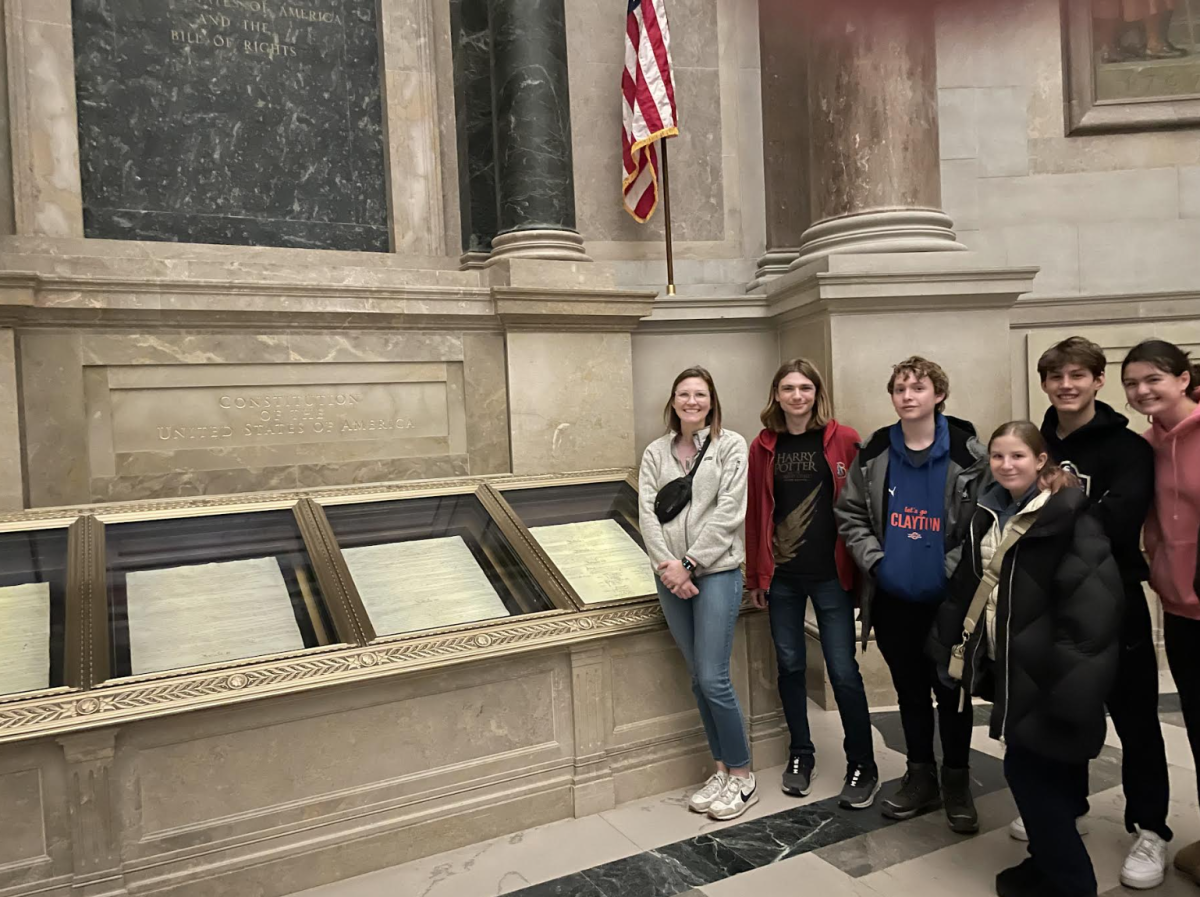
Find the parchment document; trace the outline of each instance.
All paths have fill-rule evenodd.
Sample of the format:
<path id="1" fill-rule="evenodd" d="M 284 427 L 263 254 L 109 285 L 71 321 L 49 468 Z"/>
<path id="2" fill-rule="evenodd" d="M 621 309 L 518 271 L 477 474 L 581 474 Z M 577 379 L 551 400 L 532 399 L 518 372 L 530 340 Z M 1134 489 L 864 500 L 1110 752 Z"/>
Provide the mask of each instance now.
<path id="1" fill-rule="evenodd" d="M 388 635 L 509 616 L 508 611 L 461 536 L 439 538 L 356 547 L 343 551 L 349 570 L 378 635 Z"/>
<path id="2" fill-rule="evenodd" d="M 0 588 L 0 694 L 11 694 L 49 688 L 50 639 L 50 583 L 28 583 Z"/>
<path id="3" fill-rule="evenodd" d="M 648 556 L 614 519 L 605 519 L 575 523 L 531 528 L 531 532 L 584 602 L 591 603 L 652 595 L 656 594 L 655 579 Z"/>
<path id="4" fill-rule="evenodd" d="M 305 647 L 279 564 L 274 557 L 129 572 L 126 578 L 127 609 L 132 673 L 139 674 L 229 661 L 268 654 L 300 650 Z"/>

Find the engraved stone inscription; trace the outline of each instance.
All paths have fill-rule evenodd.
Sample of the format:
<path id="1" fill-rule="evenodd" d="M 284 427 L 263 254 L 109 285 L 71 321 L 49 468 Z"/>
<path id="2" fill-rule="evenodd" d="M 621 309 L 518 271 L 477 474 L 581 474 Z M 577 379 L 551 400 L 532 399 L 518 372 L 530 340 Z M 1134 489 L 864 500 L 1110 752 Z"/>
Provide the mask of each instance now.
<path id="1" fill-rule="evenodd" d="M 85 233 L 89 237 L 388 251 L 388 243 L 376 0 L 72 0 Z"/>
<path id="2" fill-rule="evenodd" d="M 112 395 L 113 445 L 117 452 L 176 451 L 183 449 L 257 445 L 290 445 L 414 437 L 445 436 L 450 432 L 445 382 L 404 382 L 343 385 L 310 385 L 273 388 L 211 387 L 113 390 Z"/>

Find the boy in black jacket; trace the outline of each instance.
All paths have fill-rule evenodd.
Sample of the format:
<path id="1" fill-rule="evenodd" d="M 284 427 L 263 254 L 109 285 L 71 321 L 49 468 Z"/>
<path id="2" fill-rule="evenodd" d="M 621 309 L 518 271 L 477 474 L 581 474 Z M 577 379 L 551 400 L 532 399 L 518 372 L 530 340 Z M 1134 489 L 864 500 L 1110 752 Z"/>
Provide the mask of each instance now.
<path id="1" fill-rule="evenodd" d="M 1158 714 L 1158 669 L 1150 616 L 1142 586 L 1149 573 L 1140 548 L 1140 533 L 1154 496 L 1154 453 L 1149 443 L 1127 427 L 1128 419 L 1095 397 L 1104 384 L 1106 357 L 1098 345 L 1081 337 L 1071 337 L 1048 349 L 1037 363 L 1042 387 L 1052 403 L 1040 428 L 1053 461 L 1077 475 L 1090 499 L 1090 513 L 1098 519 L 1108 537 L 1121 574 L 1126 597 L 1118 678 L 1107 704 L 1123 749 L 1122 779 L 1126 801 L 1125 820 L 1128 831 L 1139 835 L 1122 868 L 1121 883 L 1130 888 L 1151 888 L 1163 883 L 1166 864 L 1166 843 L 1173 837 L 1167 821 L 1169 791 L 1168 768 Z M 1021 838 L 1023 826 L 1018 818 L 1009 831 Z"/>

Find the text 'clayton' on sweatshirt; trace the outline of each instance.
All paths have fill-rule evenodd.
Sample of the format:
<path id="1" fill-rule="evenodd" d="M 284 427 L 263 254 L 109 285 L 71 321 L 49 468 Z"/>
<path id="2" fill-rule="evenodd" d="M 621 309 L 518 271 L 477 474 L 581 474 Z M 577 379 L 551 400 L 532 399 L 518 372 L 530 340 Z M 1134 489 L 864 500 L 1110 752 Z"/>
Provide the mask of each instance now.
<path id="1" fill-rule="evenodd" d="M 900 423 L 890 427 L 890 440 L 884 536 L 884 556 L 876 573 L 878 584 L 884 592 L 902 599 L 921 602 L 942 601 L 946 590 L 944 520 L 946 481 L 949 463 L 950 441 L 948 423 L 942 415 L 937 416 L 934 442 L 927 452 L 914 453 L 906 447 Z"/>

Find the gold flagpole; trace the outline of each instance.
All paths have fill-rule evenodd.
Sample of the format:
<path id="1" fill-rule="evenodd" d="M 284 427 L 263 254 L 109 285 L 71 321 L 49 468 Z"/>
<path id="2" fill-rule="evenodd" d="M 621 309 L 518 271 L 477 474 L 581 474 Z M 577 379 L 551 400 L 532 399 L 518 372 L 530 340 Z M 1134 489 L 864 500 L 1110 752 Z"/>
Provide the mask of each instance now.
<path id="1" fill-rule="evenodd" d="M 676 294 L 674 275 L 674 267 L 670 197 L 667 148 L 668 137 L 660 139 L 662 170 L 662 181 L 666 247 L 667 285 L 667 295 L 672 296 Z"/>

